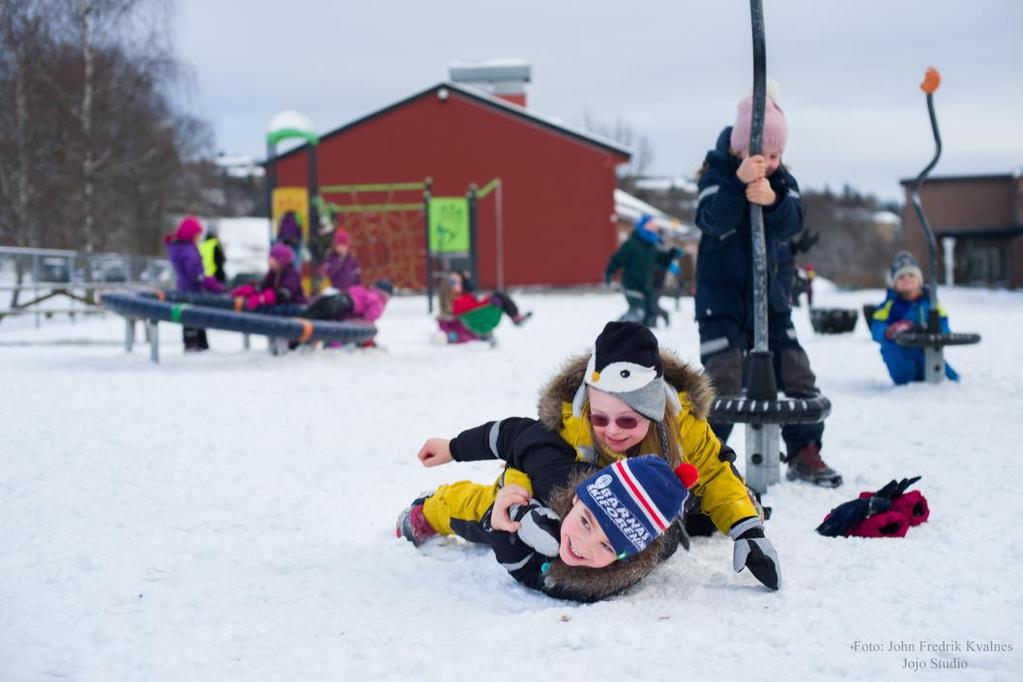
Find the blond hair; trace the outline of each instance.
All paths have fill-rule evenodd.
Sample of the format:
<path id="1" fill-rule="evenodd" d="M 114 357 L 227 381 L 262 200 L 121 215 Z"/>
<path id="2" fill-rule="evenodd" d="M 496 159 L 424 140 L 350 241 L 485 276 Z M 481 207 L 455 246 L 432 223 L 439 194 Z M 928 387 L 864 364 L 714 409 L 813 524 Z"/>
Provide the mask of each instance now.
<path id="1" fill-rule="evenodd" d="M 460 274 L 456 272 L 442 272 L 438 290 L 438 302 L 440 314 L 444 316 L 453 316 L 453 302 L 456 296 L 456 293 L 451 283 L 452 277 L 457 275 L 461 278 Z"/>

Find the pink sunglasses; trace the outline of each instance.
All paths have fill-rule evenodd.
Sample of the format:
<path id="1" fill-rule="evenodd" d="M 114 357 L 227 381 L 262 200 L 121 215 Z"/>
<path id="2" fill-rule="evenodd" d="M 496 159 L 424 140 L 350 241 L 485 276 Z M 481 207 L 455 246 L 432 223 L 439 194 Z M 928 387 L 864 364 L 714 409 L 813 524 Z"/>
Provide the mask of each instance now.
<path id="1" fill-rule="evenodd" d="M 640 423 L 640 419 L 636 417 L 626 416 L 614 418 L 614 422 L 617 427 L 623 430 L 632 430 L 638 427 Z M 608 426 L 611 420 L 607 416 L 590 413 L 589 420 L 594 427 L 603 428 Z"/>

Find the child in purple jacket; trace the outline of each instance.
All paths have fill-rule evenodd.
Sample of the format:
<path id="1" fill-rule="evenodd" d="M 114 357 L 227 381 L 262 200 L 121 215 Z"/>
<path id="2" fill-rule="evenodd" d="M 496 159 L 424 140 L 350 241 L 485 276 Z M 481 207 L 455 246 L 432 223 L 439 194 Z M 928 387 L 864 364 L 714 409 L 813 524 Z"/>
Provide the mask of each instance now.
<path id="1" fill-rule="evenodd" d="M 320 269 L 321 275 L 328 279 L 331 287 L 340 291 L 346 290 L 350 287 L 362 284 L 360 267 L 356 258 L 351 252 L 351 239 L 349 234 L 342 226 L 338 226 L 334 236 L 332 249 Z"/>
<path id="2" fill-rule="evenodd" d="M 295 304 L 304 304 L 307 300 L 301 285 L 301 279 L 294 265 L 294 252 L 286 244 L 277 243 L 270 250 L 268 262 L 269 271 L 258 285 L 247 284 L 236 288 L 230 293 L 236 297 L 245 297 L 245 310 L 254 310 L 258 308 L 290 303 Z"/>
<path id="3" fill-rule="evenodd" d="M 202 224 L 197 217 L 190 215 L 182 219 L 175 231 L 165 237 L 164 242 L 168 257 L 175 271 L 178 291 L 187 292 L 200 292 L 207 291 L 215 293 L 223 293 L 224 287 L 214 278 L 206 275 L 197 243 L 203 232 Z M 183 338 L 185 351 L 203 351 L 209 348 L 205 330 L 200 328 L 183 327 Z"/>

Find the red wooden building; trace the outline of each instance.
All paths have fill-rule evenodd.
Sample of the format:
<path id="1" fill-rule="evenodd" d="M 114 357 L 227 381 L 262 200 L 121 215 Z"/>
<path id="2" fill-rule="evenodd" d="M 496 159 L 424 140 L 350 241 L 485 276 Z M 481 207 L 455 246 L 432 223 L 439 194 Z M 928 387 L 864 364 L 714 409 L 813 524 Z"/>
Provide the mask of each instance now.
<path id="1" fill-rule="evenodd" d="M 422 181 L 431 177 L 433 196 L 465 196 L 471 182 L 480 187 L 500 177 L 503 220 L 503 273 L 505 285 L 570 285 L 600 282 L 609 254 L 616 248 L 614 188 L 616 166 L 629 161 L 629 151 L 615 143 L 535 115 L 527 109 L 466 86 L 445 81 L 321 136 L 317 152 L 317 173 L 319 186 Z M 422 288 L 425 284 L 425 230 L 422 210 L 395 223 L 395 215 L 351 213 L 344 219 L 367 280 L 388 275 L 400 286 Z M 496 194 L 491 194 L 477 203 L 478 270 L 482 288 L 494 288 L 498 282 Z M 308 146 L 302 146 L 276 157 L 277 186 L 306 186 Z M 406 192 L 400 195 L 326 196 L 338 204 L 422 201 L 421 193 Z"/>

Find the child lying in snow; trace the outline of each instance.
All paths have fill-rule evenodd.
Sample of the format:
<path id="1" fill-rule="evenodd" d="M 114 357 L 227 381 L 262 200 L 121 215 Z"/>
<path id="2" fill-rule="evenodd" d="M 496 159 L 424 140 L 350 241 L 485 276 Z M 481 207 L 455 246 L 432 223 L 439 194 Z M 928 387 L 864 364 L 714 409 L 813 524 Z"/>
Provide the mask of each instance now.
<path id="1" fill-rule="evenodd" d="M 553 491 L 546 507 L 538 500 L 512 507 L 512 523 L 500 529 L 492 525 L 494 505 L 484 514 L 482 523 L 462 535 L 465 539 L 490 545 L 498 562 L 520 583 L 557 598 L 591 602 L 618 594 L 644 578 L 660 560 L 661 537 L 682 510 L 683 504 L 697 476 L 695 466 L 683 463 L 673 471 L 665 460 L 655 455 L 644 455 L 617 462 L 593 473 L 593 466 L 568 460 L 565 471 L 576 470 L 568 485 Z M 422 515 L 422 504 L 417 500 L 399 516 L 397 533 L 417 545 L 436 534 Z"/>

